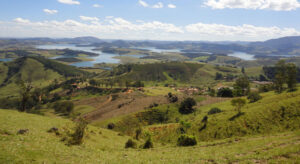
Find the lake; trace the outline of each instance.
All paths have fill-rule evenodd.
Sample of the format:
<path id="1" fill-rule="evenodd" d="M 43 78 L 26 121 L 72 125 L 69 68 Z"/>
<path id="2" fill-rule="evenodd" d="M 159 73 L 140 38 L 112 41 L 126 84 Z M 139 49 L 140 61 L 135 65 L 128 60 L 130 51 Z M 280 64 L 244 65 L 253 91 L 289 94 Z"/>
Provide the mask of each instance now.
<path id="1" fill-rule="evenodd" d="M 228 54 L 228 56 L 236 57 L 242 59 L 242 60 L 246 60 L 251 61 L 252 60 L 256 60 L 255 57 L 255 55 L 250 54 L 242 52 L 235 52 L 231 54 Z"/>
<path id="2" fill-rule="evenodd" d="M 8 62 L 14 60 L 11 58 L 3 58 L 1 59 L 0 60 L 0 61 L 4 62 Z"/>
<path id="3" fill-rule="evenodd" d="M 116 54 L 104 53 L 100 51 L 92 50 L 96 47 L 77 47 L 76 45 L 68 44 L 56 44 L 52 45 L 40 45 L 35 48 L 42 49 L 67 49 L 83 51 L 95 53 L 100 55 L 99 56 L 93 57 L 86 57 L 94 60 L 92 61 L 86 61 L 74 63 L 70 64 L 77 67 L 93 67 L 94 64 L 99 63 L 118 63 L 121 61 L 118 59 L 113 58 L 120 55 Z M 71 57 L 69 56 L 55 56 L 57 57 L 50 58 L 53 59 L 68 57 Z"/>
<path id="4" fill-rule="evenodd" d="M 36 46 L 36 48 L 41 49 L 69 49 L 73 50 L 84 51 L 99 54 L 99 56 L 93 57 L 86 57 L 94 60 L 92 61 L 85 61 L 69 64 L 78 67 L 93 67 L 94 64 L 99 63 L 120 63 L 120 60 L 113 57 L 122 56 L 128 56 L 137 58 L 141 58 L 147 56 L 147 55 L 140 54 L 132 55 L 122 55 L 110 53 L 105 53 L 101 51 L 93 50 L 96 47 L 90 47 L 82 46 L 77 47 L 76 45 L 72 44 L 53 44 L 51 45 L 42 45 Z M 160 53 L 167 52 L 180 52 L 180 50 L 178 49 L 172 49 L 168 50 L 164 49 L 158 49 L 154 47 L 131 47 L 134 49 L 148 50 L 154 52 Z M 57 56 L 50 59 L 74 57 L 72 56 Z"/>
<path id="5" fill-rule="evenodd" d="M 158 53 L 173 52 L 181 52 L 181 50 L 179 49 L 161 49 L 154 47 L 130 47 L 133 49 L 147 50 Z"/>

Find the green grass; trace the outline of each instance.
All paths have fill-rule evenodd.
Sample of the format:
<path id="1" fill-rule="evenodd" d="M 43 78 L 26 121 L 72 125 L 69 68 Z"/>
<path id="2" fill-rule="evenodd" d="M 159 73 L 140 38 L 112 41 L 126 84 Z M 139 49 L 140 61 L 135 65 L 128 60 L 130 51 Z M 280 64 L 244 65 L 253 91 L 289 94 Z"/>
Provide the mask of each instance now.
<path id="1" fill-rule="evenodd" d="M 237 119 L 229 120 L 238 114 L 237 113 L 231 104 L 230 100 L 218 103 L 214 103 L 198 107 L 195 113 L 186 115 L 182 115 L 178 111 L 179 104 L 173 104 L 161 105 L 152 109 L 147 109 L 143 111 L 135 113 L 125 116 L 108 120 L 104 123 L 114 122 L 117 126 L 116 130 L 129 135 L 134 135 L 135 128 L 140 126 L 157 125 L 157 126 L 163 123 L 175 123 L 181 121 L 191 122 L 192 126 L 188 131 L 189 134 L 194 134 L 200 140 L 204 141 L 228 138 L 233 137 L 248 136 L 260 134 L 268 134 L 277 132 L 281 132 L 300 129 L 298 122 L 300 122 L 300 114 L 298 109 L 300 108 L 300 90 L 297 91 L 279 94 L 272 92 L 262 94 L 263 99 L 257 102 L 248 104 L 242 108 L 243 115 L 235 118 Z M 153 136 L 157 138 L 156 142 L 162 142 L 175 143 L 177 138 L 180 134 L 177 127 L 169 131 L 165 131 L 153 132 Z M 223 112 L 209 116 L 207 113 L 212 107 L 219 107 Z M 204 98 L 200 96 L 195 96 L 195 98 L 198 103 L 204 100 Z M 208 119 L 207 123 L 202 122 L 202 119 L 208 115 Z M 96 123 L 104 128 L 107 124 Z M 199 130 L 203 127 L 207 127 L 201 130 Z M 161 118 L 167 118 L 165 119 L 161 120 Z"/>
<path id="2" fill-rule="evenodd" d="M 2 76 L 8 78 L 4 86 L 0 88 L 0 97 L 11 96 L 16 96 L 19 91 L 19 87 L 15 83 L 21 80 L 28 82 L 31 82 L 34 87 L 38 88 L 42 88 L 49 85 L 54 79 L 62 79 L 63 77 L 56 72 L 50 69 L 46 69 L 43 64 L 33 59 L 29 58 L 22 63 L 23 64 L 17 65 L 17 69 L 18 68 L 17 72 L 12 72 L 12 70 L 9 74 L 6 70 L 6 75 Z M 13 70 L 12 66 L 6 68 Z"/>
<path id="3" fill-rule="evenodd" d="M 148 87 L 144 88 L 145 92 L 144 93 L 149 96 L 156 96 L 163 95 L 167 95 L 169 93 L 178 94 L 180 93 L 171 88 L 167 87 Z"/>
<path id="4" fill-rule="evenodd" d="M 71 121 L 59 118 L 52 118 L 30 114 L 7 110 L 0 110 L 0 163 L 95 163 L 235 163 L 295 163 L 299 162 L 299 154 L 300 150 L 299 141 L 300 131 L 279 133 L 268 135 L 261 135 L 249 137 L 240 137 L 209 142 L 203 142 L 198 139 L 198 145 L 193 147 L 178 147 L 174 145 L 162 145 L 158 143 L 154 143 L 155 148 L 147 150 L 139 149 L 124 149 L 125 143 L 129 137 L 121 136 L 114 132 L 107 130 L 90 126 L 88 128 L 88 132 L 82 146 L 66 146 L 64 142 L 60 141 L 61 137 L 45 132 L 55 125 L 62 134 L 64 129 L 72 128 L 75 125 Z M 29 129 L 28 134 L 20 135 L 16 134 L 19 129 Z M 142 141 L 137 144 L 141 145 Z"/>

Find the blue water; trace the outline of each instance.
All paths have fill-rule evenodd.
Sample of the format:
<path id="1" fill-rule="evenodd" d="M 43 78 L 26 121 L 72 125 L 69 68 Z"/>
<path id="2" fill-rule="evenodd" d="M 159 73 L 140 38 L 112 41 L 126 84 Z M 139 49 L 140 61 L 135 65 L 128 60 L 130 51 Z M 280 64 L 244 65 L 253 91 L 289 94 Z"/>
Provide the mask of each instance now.
<path id="1" fill-rule="evenodd" d="M 2 58 L 4 59 L 0 59 L 0 61 L 4 62 L 8 62 L 14 60 L 11 58 Z"/>
<path id="2" fill-rule="evenodd" d="M 153 47 L 131 47 L 134 49 L 147 50 L 158 53 L 171 52 L 181 52 L 181 50 L 179 49 L 160 49 Z"/>
<path id="3" fill-rule="evenodd" d="M 76 45 L 68 44 L 56 44 L 54 45 L 41 45 L 36 47 L 36 48 L 41 49 L 67 49 L 84 51 L 99 54 L 99 56 L 93 57 L 86 57 L 94 60 L 92 61 L 86 61 L 74 63 L 70 64 L 77 67 L 93 67 L 94 64 L 99 63 L 118 63 L 121 61 L 118 59 L 113 58 L 120 55 L 116 54 L 104 53 L 103 52 L 94 50 L 93 51 L 94 47 L 76 47 Z M 53 59 L 69 57 L 74 57 L 72 56 L 57 56 L 50 59 Z"/>
<path id="4" fill-rule="evenodd" d="M 119 59 L 115 59 L 114 57 L 121 56 L 128 56 L 137 58 L 141 58 L 147 56 L 142 54 L 130 55 L 122 55 L 110 53 L 105 53 L 101 51 L 93 50 L 96 47 L 77 47 L 76 45 L 68 44 L 56 44 L 52 45 L 40 45 L 35 48 L 42 49 L 67 49 L 84 51 L 99 54 L 99 56 L 93 57 L 86 57 L 94 60 L 92 61 L 86 61 L 74 63 L 70 64 L 77 67 L 92 67 L 95 65 L 93 64 L 102 63 L 120 63 L 120 61 Z M 66 58 L 71 58 L 75 56 L 66 56 L 60 55 L 62 56 L 56 56 L 51 58 L 51 59 Z"/>
<path id="5" fill-rule="evenodd" d="M 228 56 L 236 57 L 242 59 L 242 60 L 246 60 L 251 61 L 252 60 L 256 60 L 255 57 L 255 55 L 250 54 L 242 52 L 235 52 L 231 54 L 228 54 Z"/>

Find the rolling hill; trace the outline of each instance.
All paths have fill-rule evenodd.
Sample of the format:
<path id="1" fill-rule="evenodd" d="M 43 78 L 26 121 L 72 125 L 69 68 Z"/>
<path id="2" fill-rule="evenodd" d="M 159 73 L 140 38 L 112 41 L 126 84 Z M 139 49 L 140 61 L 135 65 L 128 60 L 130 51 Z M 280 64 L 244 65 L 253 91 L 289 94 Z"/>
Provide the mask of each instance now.
<path id="1" fill-rule="evenodd" d="M 63 141 L 64 136 L 73 131 L 75 123 L 69 120 L 56 117 L 48 117 L 30 114 L 22 113 L 16 111 L 0 109 L 0 163 L 199 163 L 295 163 L 299 162 L 300 142 L 299 133 L 299 101 L 299 91 L 296 93 L 288 93 L 280 95 L 275 95 L 271 92 L 263 95 L 264 99 L 254 104 L 250 104 L 242 111 L 246 113 L 231 123 L 227 120 L 234 114 L 227 101 L 202 107 L 198 109 L 196 115 L 181 116 L 181 120 L 193 120 L 194 122 L 192 127 L 188 133 L 194 133 L 198 139 L 198 145 L 191 147 L 178 147 L 171 138 L 177 138 L 173 129 L 179 126 L 175 123 L 156 123 L 150 126 L 142 126 L 144 132 L 140 141 L 134 140 L 139 146 L 144 143 L 147 134 L 151 134 L 154 140 L 154 148 L 150 149 L 125 149 L 125 143 L 130 137 L 121 133 L 89 125 L 86 131 L 83 144 L 79 146 L 69 146 Z M 207 130 L 204 134 L 198 132 L 202 118 L 209 108 L 214 106 L 222 108 L 223 112 L 218 114 L 208 116 L 208 123 Z M 289 97 L 281 103 L 283 104 L 275 104 L 273 102 L 284 97 Z M 54 127 L 58 129 L 58 134 L 47 132 Z M 17 134 L 21 130 L 27 130 L 26 134 Z M 256 126 L 261 127 L 260 130 L 265 133 L 258 132 Z M 279 112 L 283 110 L 282 105 L 285 109 L 284 114 Z M 272 115 L 268 115 L 274 112 L 278 114 Z M 207 137 L 212 137 L 208 142 Z M 213 137 L 217 131 L 217 137 Z M 173 110 L 172 106 L 169 110 Z M 133 125 L 131 128 L 135 129 Z"/>
<path id="2" fill-rule="evenodd" d="M 55 80 L 63 80 L 69 77 L 76 77 L 80 76 L 89 75 L 89 73 L 80 70 L 75 67 L 59 63 L 52 60 L 47 59 L 40 57 L 23 57 L 15 60 L 11 62 L 5 63 L 0 63 L 0 76 L 1 74 L 0 83 L 0 97 L 4 97 L 13 95 L 18 94 L 18 87 L 16 83 L 21 80 L 28 82 L 31 82 L 34 87 L 42 88 L 48 85 Z"/>

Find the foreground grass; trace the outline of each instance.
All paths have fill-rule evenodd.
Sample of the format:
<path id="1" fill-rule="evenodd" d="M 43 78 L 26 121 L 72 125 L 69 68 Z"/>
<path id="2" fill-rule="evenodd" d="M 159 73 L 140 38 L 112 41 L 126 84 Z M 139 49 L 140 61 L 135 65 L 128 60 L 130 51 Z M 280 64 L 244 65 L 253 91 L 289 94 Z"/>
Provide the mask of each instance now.
<path id="1" fill-rule="evenodd" d="M 198 145 L 194 147 L 178 147 L 174 145 L 166 145 L 164 146 L 154 143 L 155 148 L 147 150 L 137 149 L 125 149 L 124 144 L 128 138 L 127 136 L 121 136 L 114 132 L 99 128 L 89 126 L 87 135 L 84 144 L 80 146 L 66 146 L 64 142 L 60 141 L 60 137 L 46 131 L 55 125 L 62 134 L 65 130 L 74 126 L 72 122 L 68 120 L 57 118 L 52 118 L 6 110 L 0 110 L 0 163 L 232 163 L 236 162 L 241 163 L 253 163 L 257 162 L 262 163 L 295 163 L 300 162 L 299 156 L 300 152 L 300 132 L 296 131 L 262 136 L 234 138 L 209 142 L 198 142 Z M 19 129 L 29 129 L 28 134 L 20 135 L 16 134 Z"/>

